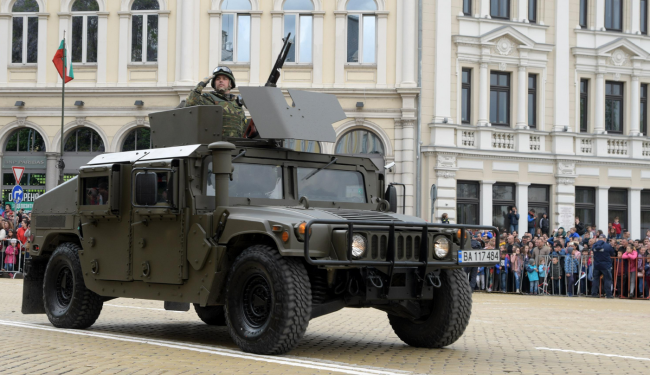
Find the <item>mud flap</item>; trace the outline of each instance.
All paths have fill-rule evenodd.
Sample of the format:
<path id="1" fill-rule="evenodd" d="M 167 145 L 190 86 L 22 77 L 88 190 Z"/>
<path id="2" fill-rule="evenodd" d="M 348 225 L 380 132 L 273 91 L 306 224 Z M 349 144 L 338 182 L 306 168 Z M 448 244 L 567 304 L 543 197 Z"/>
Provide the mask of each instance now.
<path id="1" fill-rule="evenodd" d="M 179 311 L 185 312 L 189 311 L 190 307 L 190 303 L 176 302 L 164 301 L 164 310 Z"/>
<path id="2" fill-rule="evenodd" d="M 21 310 L 22 314 L 45 314 L 43 299 L 43 282 L 47 261 L 37 261 L 33 258 L 26 259 L 23 286 L 23 294 Z"/>

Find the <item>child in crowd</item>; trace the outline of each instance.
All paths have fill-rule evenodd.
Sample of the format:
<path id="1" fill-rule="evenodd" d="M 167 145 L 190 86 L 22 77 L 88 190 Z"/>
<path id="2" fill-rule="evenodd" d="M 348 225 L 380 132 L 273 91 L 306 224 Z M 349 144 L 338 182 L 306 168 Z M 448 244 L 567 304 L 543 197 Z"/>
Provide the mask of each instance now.
<path id="1" fill-rule="evenodd" d="M 539 294 L 547 294 L 547 285 L 548 285 L 546 277 L 547 273 L 547 268 L 546 261 L 545 257 L 540 257 L 538 267 L 538 276 L 540 281 L 539 284 L 542 285 L 542 289 Z"/>
<path id="2" fill-rule="evenodd" d="M 530 284 L 530 294 L 532 295 L 536 295 L 538 290 L 538 285 L 539 281 L 538 270 L 535 264 L 535 260 L 530 258 L 529 263 L 529 264 L 526 268 Z"/>
<path id="3" fill-rule="evenodd" d="M 634 298 L 634 293 L 636 281 L 637 264 L 636 260 L 638 255 L 636 251 L 633 246 L 628 244 L 625 252 L 622 256 L 622 259 L 627 259 L 628 268 L 626 269 L 629 283 L 628 290 L 628 298 Z"/>
<path id="4" fill-rule="evenodd" d="M 485 267 L 478 267 L 477 278 L 477 285 L 480 291 L 481 290 L 485 290 Z"/>
<path id="5" fill-rule="evenodd" d="M 622 297 L 624 287 L 626 280 L 626 273 L 624 261 L 622 257 L 623 255 L 623 251 L 619 249 L 617 252 L 617 259 L 615 259 L 614 268 L 614 272 L 616 276 L 616 286 L 615 293 Z"/>
<path id="6" fill-rule="evenodd" d="M 564 265 L 566 277 L 566 282 L 567 296 L 572 297 L 574 289 L 576 280 L 575 279 L 580 264 L 578 260 L 575 256 L 575 250 L 572 246 L 568 246 L 566 256 L 564 260 Z"/>
<path id="7" fill-rule="evenodd" d="M 622 228 L 620 223 L 619 221 L 619 217 L 615 217 L 614 219 L 614 223 L 612 223 L 612 227 L 615 228 L 616 233 L 616 237 L 617 239 L 621 239 Z"/>
<path id="8" fill-rule="evenodd" d="M 561 268 L 558 256 L 553 256 L 550 267 L 550 277 L 552 281 L 552 285 L 551 290 L 553 295 L 560 295 L 560 288 Z"/>
<path id="9" fill-rule="evenodd" d="M 520 293 L 520 289 L 521 275 L 524 265 L 522 257 L 520 253 L 520 249 L 517 245 L 514 248 L 514 254 L 511 254 L 510 263 L 511 271 L 513 272 L 515 280 L 515 287 L 516 293 Z"/>
<path id="10" fill-rule="evenodd" d="M 647 292 L 648 287 L 647 282 L 645 279 L 645 266 L 648 262 L 647 259 L 648 255 L 647 254 L 647 249 L 642 246 L 638 252 L 637 265 L 637 271 L 638 287 L 637 291 L 638 295 L 642 298 L 647 297 Z"/>
<path id="11" fill-rule="evenodd" d="M 16 262 L 16 255 L 19 254 L 19 250 L 16 245 L 18 240 L 12 238 L 10 241 L 10 245 L 6 248 L 5 252 L 4 269 L 9 272 L 14 271 L 14 265 Z"/>

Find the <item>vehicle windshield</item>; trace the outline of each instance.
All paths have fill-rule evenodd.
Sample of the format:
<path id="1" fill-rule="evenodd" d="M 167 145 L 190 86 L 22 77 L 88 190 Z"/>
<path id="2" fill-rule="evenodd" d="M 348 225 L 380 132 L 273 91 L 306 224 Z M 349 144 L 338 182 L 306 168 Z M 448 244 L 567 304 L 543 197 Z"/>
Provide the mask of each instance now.
<path id="1" fill-rule="evenodd" d="M 283 186 L 283 174 L 281 166 L 257 164 L 237 163 L 233 163 L 234 170 L 232 175 L 232 179 L 229 183 L 229 197 L 252 198 L 279 199 L 284 199 Z M 214 177 L 212 173 L 212 161 L 208 166 L 208 178 L 206 195 L 211 196 L 215 196 Z"/>
<path id="2" fill-rule="evenodd" d="M 298 182 L 298 197 L 304 196 L 313 201 L 347 202 L 348 203 L 366 203 L 366 197 L 364 187 L 364 181 L 361 173 L 354 171 L 347 171 L 327 169 L 322 169 L 318 173 L 308 176 L 317 170 L 314 168 L 298 168 L 297 172 Z"/>

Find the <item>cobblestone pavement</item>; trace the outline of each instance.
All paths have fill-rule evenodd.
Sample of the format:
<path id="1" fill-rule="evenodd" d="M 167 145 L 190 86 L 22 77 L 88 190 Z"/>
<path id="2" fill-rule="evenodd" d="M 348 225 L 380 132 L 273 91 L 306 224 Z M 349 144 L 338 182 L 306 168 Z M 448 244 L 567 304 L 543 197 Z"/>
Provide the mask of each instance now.
<path id="1" fill-rule="evenodd" d="M 183 313 L 162 310 L 162 302 L 125 299 L 116 299 L 106 303 L 96 324 L 88 330 L 59 330 L 50 325 L 45 315 L 21 315 L 22 280 L 1 279 L 0 287 L 0 374 L 337 374 L 489 374 L 517 373 L 532 374 L 650 374 L 650 301 L 637 301 L 504 295 L 498 294 L 475 294 L 471 322 L 463 337 L 450 347 L 438 351 L 407 347 L 393 333 L 384 313 L 370 309 L 347 309 L 312 321 L 301 344 L 288 355 L 272 357 L 250 355 L 242 352 L 232 343 L 225 328 L 207 326 L 198 319 L 193 311 Z"/>

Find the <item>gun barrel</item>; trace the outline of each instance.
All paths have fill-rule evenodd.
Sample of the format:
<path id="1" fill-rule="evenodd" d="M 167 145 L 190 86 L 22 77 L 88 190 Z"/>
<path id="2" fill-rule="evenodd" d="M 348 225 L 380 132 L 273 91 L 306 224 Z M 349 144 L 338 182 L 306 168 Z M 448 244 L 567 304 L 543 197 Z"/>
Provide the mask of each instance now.
<path id="1" fill-rule="evenodd" d="M 280 72 L 285 62 L 292 43 L 290 40 L 291 34 L 290 32 L 283 40 L 284 44 L 276 61 L 269 77 L 265 86 L 268 87 L 276 87 L 277 82 L 280 77 Z"/>

